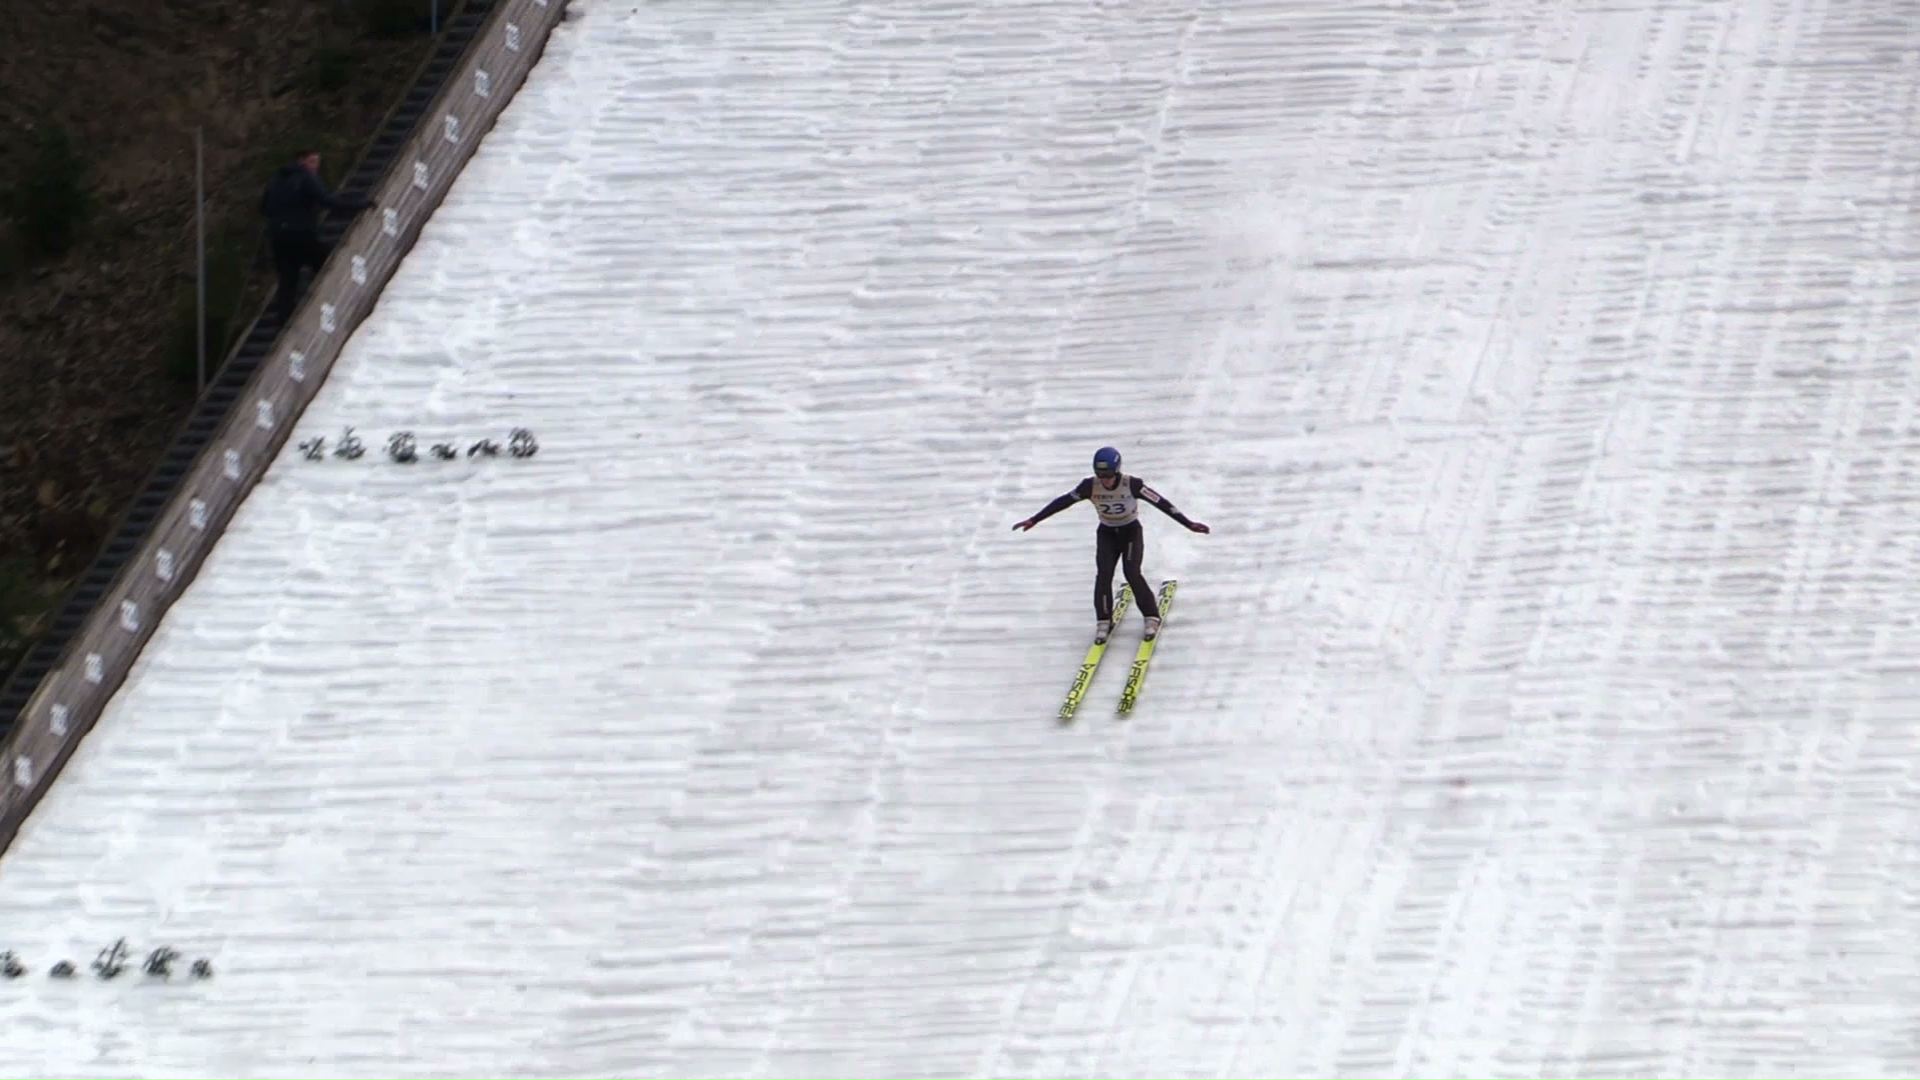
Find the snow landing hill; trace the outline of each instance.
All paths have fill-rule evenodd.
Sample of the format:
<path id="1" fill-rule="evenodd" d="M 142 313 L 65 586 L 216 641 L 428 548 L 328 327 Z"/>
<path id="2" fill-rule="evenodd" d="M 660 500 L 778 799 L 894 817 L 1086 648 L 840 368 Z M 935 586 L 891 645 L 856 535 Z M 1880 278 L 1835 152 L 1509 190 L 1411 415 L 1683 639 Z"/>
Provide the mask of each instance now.
<path id="1" fill-rule="evenodd" d="M 1912 5 L 1884 0 L 1370 3 L 1341 0 L 670 0 L 572 0 L 573 13 L 347 352 L 297 434 L 538 435 L 537 458 L 402 466 L 283 455 L 0 869 L 0 941 L 40 969 L 0 988 L 0 1070 L 9 1075 L 1910 1075 L 1919 1071 L 1920 443 L 1919 39 Z M 1075 482 L 1103 442 L 1216 533 L 1191 537 L 1148 510 L 1147 573 L 1183 584 L 1138 712 L 1111 718 L 1124 666 L 1110 658 L 1074 727 L 1051 721 L 1091 629 L 1091 521 L 1083 508 L 1021 536 L 1008 526 Z M 206 983 L 48 982 L 43 967 L 122 937 L 215 960 Z"/>

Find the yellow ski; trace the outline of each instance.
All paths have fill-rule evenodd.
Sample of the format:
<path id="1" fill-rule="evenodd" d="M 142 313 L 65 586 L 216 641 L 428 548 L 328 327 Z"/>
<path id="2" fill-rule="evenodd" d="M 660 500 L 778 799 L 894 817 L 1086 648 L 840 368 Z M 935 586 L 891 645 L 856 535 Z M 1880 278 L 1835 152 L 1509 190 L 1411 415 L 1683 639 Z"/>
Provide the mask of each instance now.
<path id="1" fill-rule="evenodd" d="M 1090 646 L 1070 689 L 1058 712 L 1058 720 L 1064 724 L 1072 719 L 1087 691 L 1107 647 L 1108 642 L 1098 642 Z M 1114 605 L 1108 641 L 1111 642 L 1111 635 L 1118 627 L 1131 602 L 1130 586 L 1123 586 Z"/>
<path id="2" fill-rule="evenodd" d="M 1157 633 L 1154 639 L 1142 641 L 1138 648 L 1119 702 L 1117 714 L 1123 716 L 1129 715 L 1135 704 L 1159 639 Z M 1159 607 L 1162 624 L 1158 633 L 1163 635 L 1178 581 L 1169 580 L 1162 583 L 1159 593 Z"/>

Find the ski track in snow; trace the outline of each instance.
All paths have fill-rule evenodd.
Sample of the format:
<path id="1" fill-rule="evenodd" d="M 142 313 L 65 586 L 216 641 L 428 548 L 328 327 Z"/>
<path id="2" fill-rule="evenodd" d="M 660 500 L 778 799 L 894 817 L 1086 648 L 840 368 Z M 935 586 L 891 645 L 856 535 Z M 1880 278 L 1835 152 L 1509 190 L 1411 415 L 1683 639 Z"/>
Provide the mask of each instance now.
<path id="1" fill-rule="evenodd" d="M 759 14 L 714 0 L 574 2 L 575 12 L 349 349 L 295 439 L 356 426 L 376 450 L 357 464 L 282 456 L 0 869 L 0 943 L 43 968 L 121 936 L 216 960 L 209 984 L 0 983 L 0 1070 L 10 1075 L 747 1074 L 1911 1074 L 1919 1070 L 1920 601 L 1914 597 L 1920 246 L 1914 215 L 1920 47 L 1910 3 L 1767 0 L 1630 4 L 797 0 Z M 1071 729 L 1050 721 L 1090 630 L 1091 519 L 1084 507 L 1018 537 L 1007 527 L 1077 480 L 1103 442 L 1217 534 L 1193 538 L 1148 510 L 1148 574 L 1185 584 L 1137 715 L 1112 719 L 1136 615 Z M 469 439 L 526 424 L 543 443 L 534 460 L 396 467 L 376 453 L 387 431 Z"/>

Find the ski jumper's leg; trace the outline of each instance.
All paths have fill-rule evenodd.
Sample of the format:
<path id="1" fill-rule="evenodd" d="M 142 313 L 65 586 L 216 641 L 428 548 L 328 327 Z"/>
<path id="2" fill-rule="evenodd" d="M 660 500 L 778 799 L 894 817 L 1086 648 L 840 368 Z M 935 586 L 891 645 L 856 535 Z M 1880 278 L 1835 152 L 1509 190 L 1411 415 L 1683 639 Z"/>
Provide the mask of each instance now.
<path id="1" fill-rule="evenodd" d="M 1125 576 L 1139 604 L 1143 617 L 1156 618 L 1160 615 L 1157 597 L 1145 578 L 1142 568 L 1144 557 L 1144 533 L 1142 525 L 1137 521 L 1118 531 L 1123 534 L 1124 544 L 1122 564 Z"/>
<path id="2" fill-rule="evenodd" d="M 1122 544 L 1117 530 L 1102 526 L 1097 528 L 1096 557 L 1097 572 L 1094 587 L 1094 603 L 1097 620 L 1108 620 L 1112 618 L 1113 602 L 1112 586 L 1115 567 L 1122 554 Z"/>

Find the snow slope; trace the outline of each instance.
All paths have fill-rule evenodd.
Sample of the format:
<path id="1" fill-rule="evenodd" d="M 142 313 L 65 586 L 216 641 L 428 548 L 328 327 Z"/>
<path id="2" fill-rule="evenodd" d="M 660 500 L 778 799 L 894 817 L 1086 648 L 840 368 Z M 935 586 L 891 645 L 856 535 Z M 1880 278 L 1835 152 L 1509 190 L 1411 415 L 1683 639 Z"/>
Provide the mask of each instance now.
<path id="1" fill-rule="evenodd" d="M 1911 1074 L 1920 1070 L 1919 611 L 1915 554 L 1920 23 L 1892 0 L 1651 0 L 1631 5 L 1315 0 L 791 0 L 574 0 L 575 12 L 343 358 L 297 436 L 413 429 L 425 440 L 535 431 L 538 457 L 480 463 L 278 462 L 0 870 L 0 943 L 41 966 L 123 936 L 215 959 L 212 983 L 0 983 L 0 1073 L 21 1074 Z M 1110 661 L 1075 727 L 1050 721 L 1090 630 L 1091 523 L 1084 507 L 1023 536 L 1007 528 L 1075 481 L 1104 441 L 1216 534 L 1191 537 L 1149 511 L 1148 573 L 1184 586 L 1139 713 L 1111 719 L 1124 664 Z"/>

